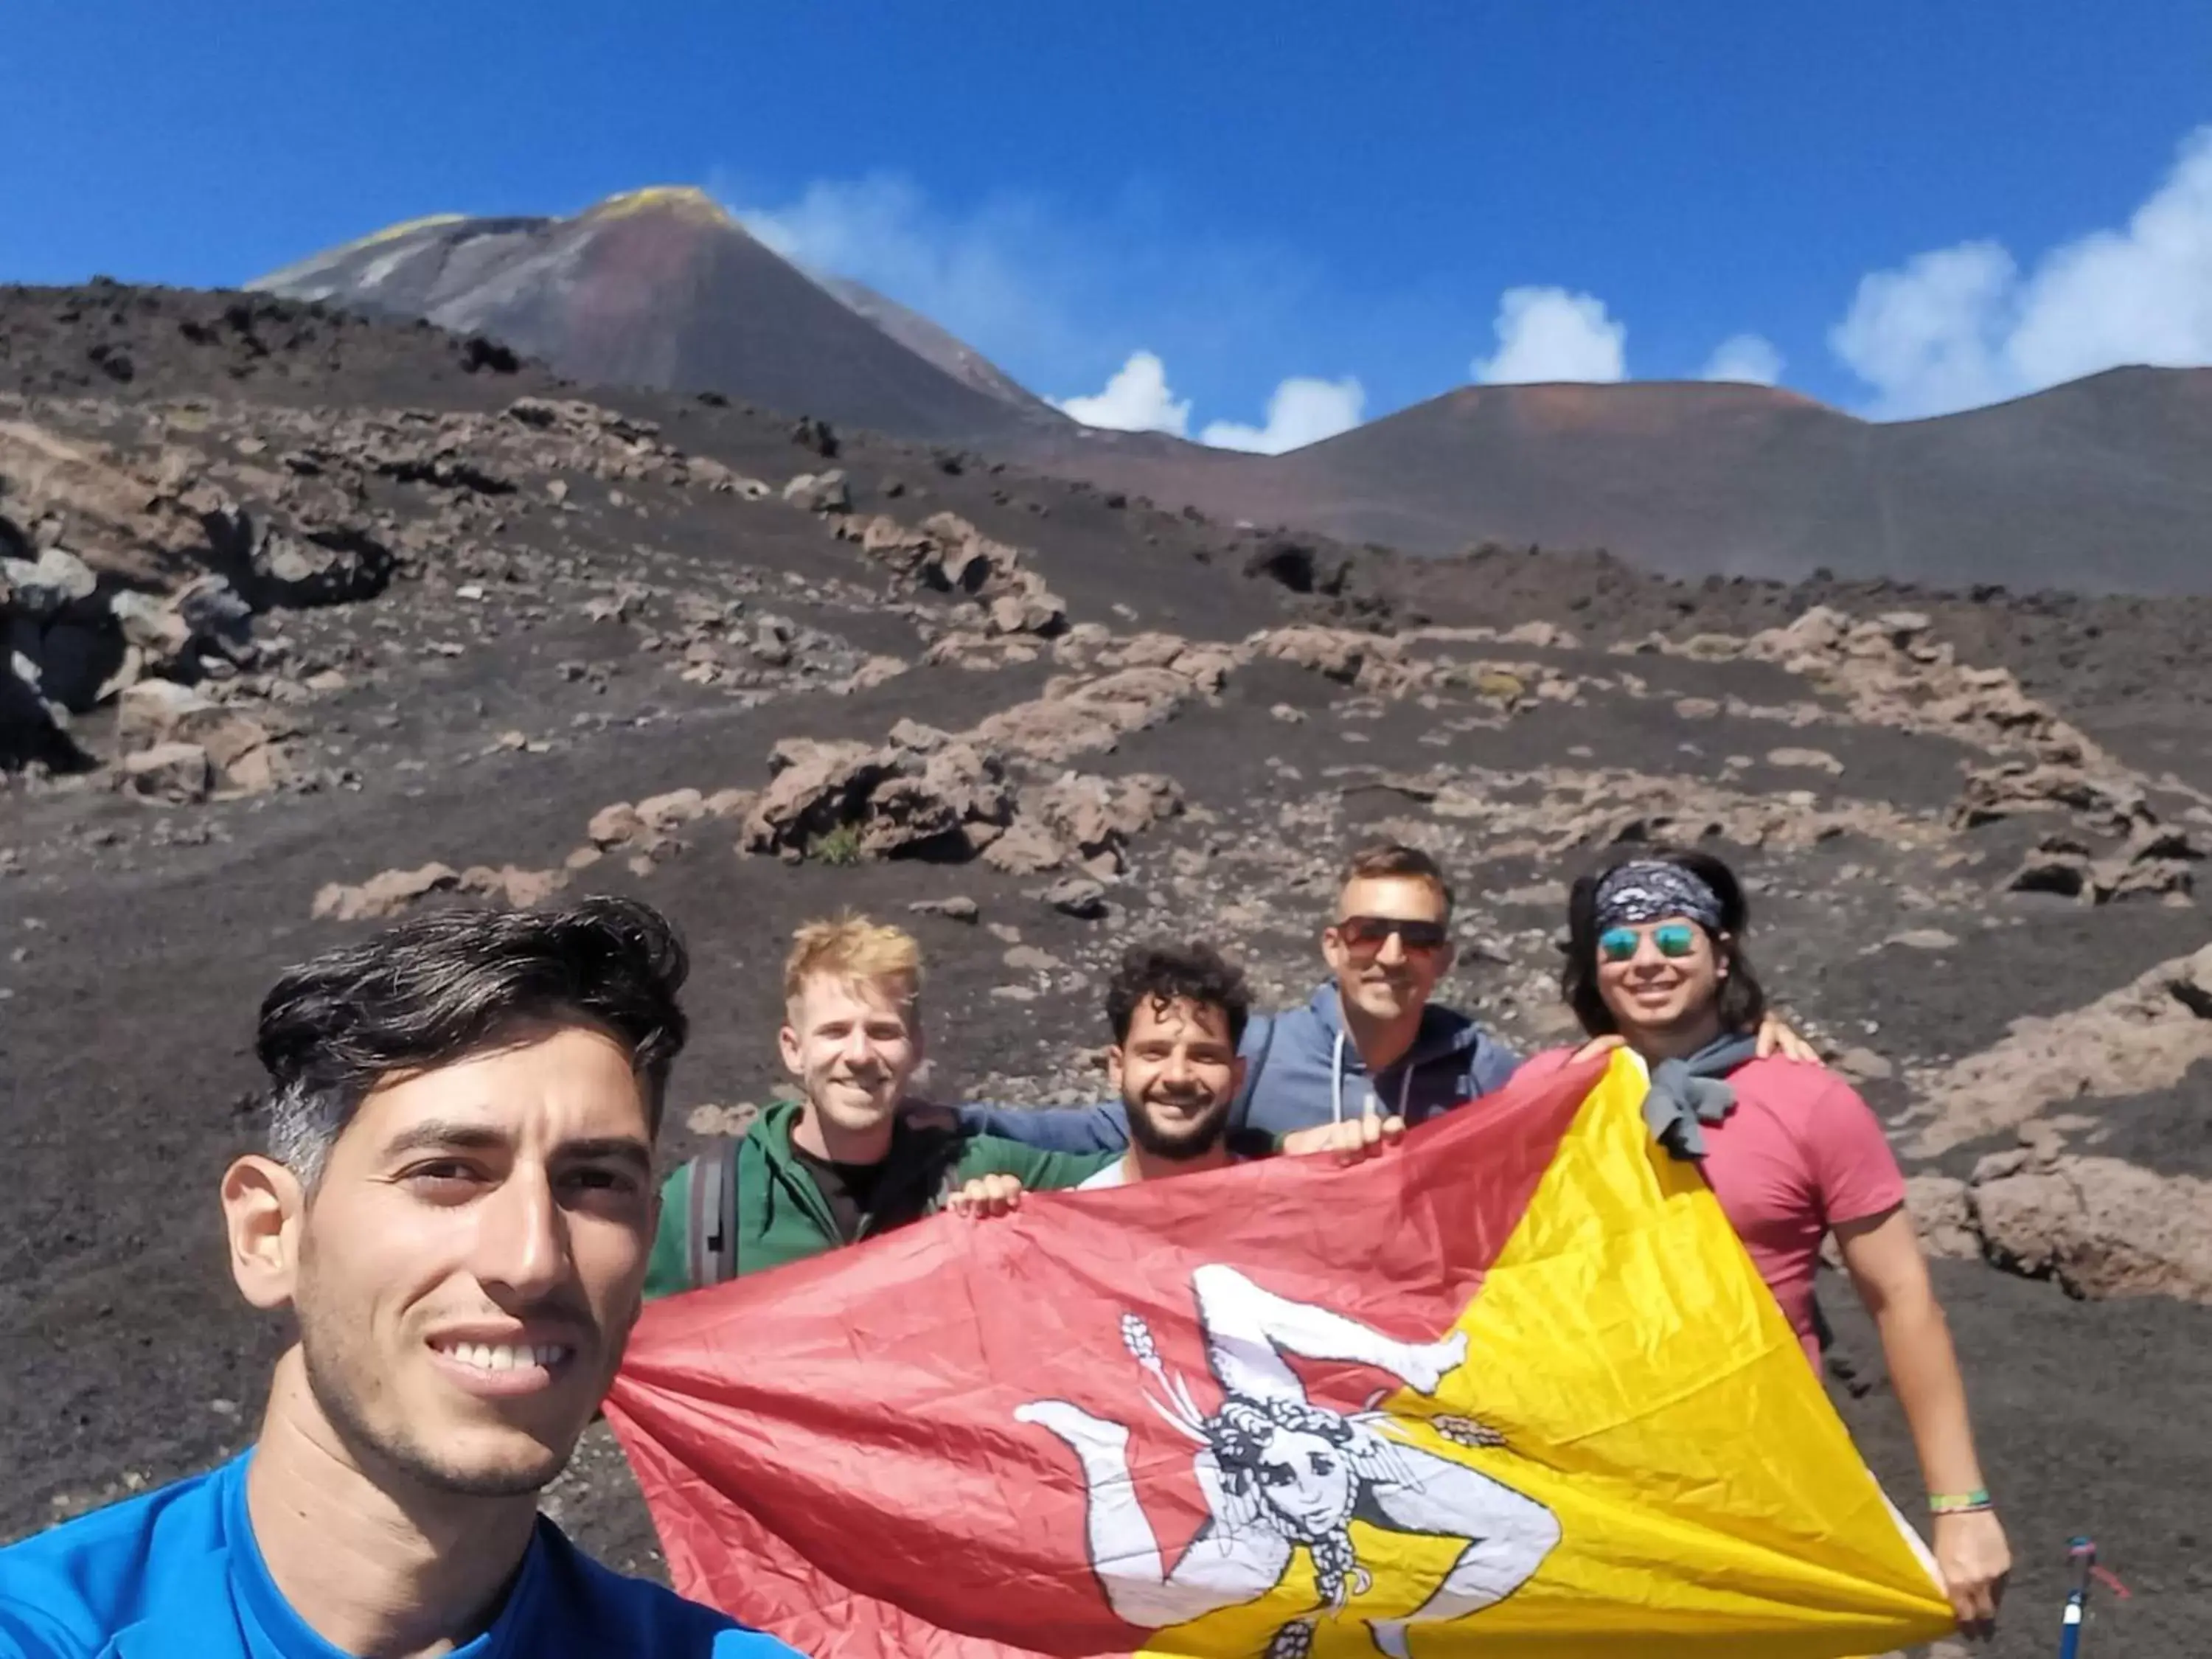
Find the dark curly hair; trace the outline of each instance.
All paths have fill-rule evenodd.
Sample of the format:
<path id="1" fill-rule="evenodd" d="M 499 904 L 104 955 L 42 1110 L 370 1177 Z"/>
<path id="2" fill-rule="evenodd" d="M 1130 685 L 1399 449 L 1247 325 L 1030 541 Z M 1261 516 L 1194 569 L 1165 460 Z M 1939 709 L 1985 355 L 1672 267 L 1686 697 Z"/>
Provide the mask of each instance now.
<path id="1" fill-rule="evenodd" d="M 1221 1010 L 1227 1020 L 1231 1044 L 1241 1042 L 1250 1013 L 1250 996 L 1242 971 L 1207 943 L 1155 940 L 1130 945 L 1109 987 L 1106 1006 L 1113 1036 L 1118 1044 L 1127 1040 L 1136 1008 L 1146 1003 L 1167 1004 L 1179 1000 Z"/>
<path id="2" fill-rule="evenodd" d="M 1256 1486 L 1261 1452 L 1277 1431 L 1314 1434 L 1348 1453 L 1358 1430 L 1344 1415 L 1299 1400 L 1273 1396 L 1258 1398 L 1231 1395 L 1204 1429 L 1224 1475 L 1248 1492 Z M 1279 1510 L 1273 1524 L 1285 1529 L 1312 1552 L 1319 1595 L 1332 1607 L 1341 1607 L 1348 1592 L 1357 1593 L 1366 1589 L 1368 1575 L 1359 1567 L 1346 1521 L 1324 1530 L 1313 1530 Z"/>
<path id="3" fill-rule="evenodd" d="M 424 914 L 286 971 L 262 1003 L 256 1051 L 268 1077 L 269 1152 L 313 1188 L 332 1146 L 367 1095 L 389 1074 L 449 1063 L 496 1042 L 519 1024 L 545 1018 L 580 1020 L 603 1029 L 624 1047 L 647 1086 L 650 1120 L 657 1131 L 668 1072 L 688 1035 L 678 994 L 688 974 L 688 955 L 672 927 L 657 910 L 637 901 L 600 896 L 547 908 L 500 911 L 460 908 Z"/>
<path id="4" fill-rule="evenodd" d="M 1730 866 L 1716 856 L 1691 848 L 1640 848 L 1623 852 L 1573 882 L 1569 896 L 1568 941 L 1561 975 L 1561 992 L 1585 1032 L 1593 1036 L 1614 1033 L 1618 1025 L 1601 995 L 1598 983 L 1596 901 L 1601 885 L 1616 869 L 1634 863 L 1668 863 L 1694 876 L 1712 891 L 1720 904 L 1721 925 L 1714 946 L 1728 970 L 1719 987 L 1719 1013 L 1725 1030 L 1747 1032 L 1759 1026 L 1766 1011 L 1766 998 L 1746 955 L 1743 940 L 1749 921 L 1748 905 L 1741 882 Z"/>

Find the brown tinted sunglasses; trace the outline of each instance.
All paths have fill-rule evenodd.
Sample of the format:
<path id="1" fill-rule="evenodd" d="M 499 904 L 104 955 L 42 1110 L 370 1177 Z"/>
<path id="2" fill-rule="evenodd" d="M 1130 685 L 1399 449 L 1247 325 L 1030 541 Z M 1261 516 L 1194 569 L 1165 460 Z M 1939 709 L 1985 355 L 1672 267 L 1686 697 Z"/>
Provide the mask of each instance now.
<path id="1" fill-rule="evenodd" d="M 1356 955 L 1370 956 L 1379 953 L 1391 935 L 1396 934 L 1407 953 L 1435 953 L 1449 942 L 1449 931 L 1444 922 L 1363 915 L 1343 918 L 1335 924 L 1336 932 L 1347 948 Z"/>

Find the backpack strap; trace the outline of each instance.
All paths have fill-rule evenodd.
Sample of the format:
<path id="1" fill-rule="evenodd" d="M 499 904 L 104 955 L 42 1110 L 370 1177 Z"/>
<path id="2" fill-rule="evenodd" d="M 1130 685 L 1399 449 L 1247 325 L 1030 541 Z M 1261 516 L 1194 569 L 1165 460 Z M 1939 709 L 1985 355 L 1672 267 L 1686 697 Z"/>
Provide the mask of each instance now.
<path id="1" fill-rule="evenodd" d="M 687 1279 L 695 1289 L 719 1284 L 738 1275 L 738 1185 L 735 1165 L 739 1139 L 724 1139 L 692 1160 L 687 1218 Z"/>
<path id="2" fill-rule="evenodd" d="M 1231 1109 L 1224 1133 L 1224 1142 L 1234 1155 L 1245 1158 L 1267 1155 L 1274 1150 L 1271 1136 L 1249 1127 L 1249 1118 L 1257 1086 L 1271 1050 L 1276 1026 L 1275 1016 L 1260 1015 L 1263 1025 L 1262 1040 L 1258 1052 L 1248 1065 L 1243 1085 Z"/>

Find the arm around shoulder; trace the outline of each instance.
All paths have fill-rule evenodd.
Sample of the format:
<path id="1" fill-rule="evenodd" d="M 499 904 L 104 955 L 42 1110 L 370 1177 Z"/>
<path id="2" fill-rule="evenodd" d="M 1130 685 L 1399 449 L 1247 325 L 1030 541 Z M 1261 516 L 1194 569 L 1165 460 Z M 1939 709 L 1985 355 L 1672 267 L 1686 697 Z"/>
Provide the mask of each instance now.
<path id="1" fill-rule="evenodd" d="M 1486 1095 L 1498 1091 L 1511 1082 L 1522 1066 L 1522 1057 L 1513 1049 L 1497 1039 L 1485 1036 L 1474 1057 L 1474 1079 L 1479 1094 Z"/>
<path id="2" fill-rule="evenodd" d="M 1084 1106 L 1034 1109 L 972 1104 L 959 1108 L 960 1129 L 971 1135 L 988 1135 L 1049 1152 L 1091 1154 L 1125 1152 L 1128 1144 L 1127 1118 L 1118 1102 Z"/>
<path id="3" fill-rule="evenodd" d="M 1020 1143 L 994 1135 L 981 1135 L 970 1138 L 958 1166 L 960 1175 L 967 1179 L 1000 1175 L 1012 1176 L 1024 1191 L 1059 1191 L 1075 1187 L 1118 1155 L 1103 1152 L 1063 1152 Z"/>

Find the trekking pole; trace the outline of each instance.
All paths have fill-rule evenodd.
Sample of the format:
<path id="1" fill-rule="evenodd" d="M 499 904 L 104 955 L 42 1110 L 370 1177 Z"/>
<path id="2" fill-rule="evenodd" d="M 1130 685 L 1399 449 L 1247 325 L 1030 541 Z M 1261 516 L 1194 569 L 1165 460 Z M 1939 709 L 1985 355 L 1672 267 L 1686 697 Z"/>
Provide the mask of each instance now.
<path id="1" fill-rule="evenodd" d="M 2085 1606 L 2095 1565 L 2096 1548 L 2093 1540 L 2078 1535 L 2069 1542 L 2068 1556 L 2072 1570 L 2072 1579 L 2063 1617 L 2059 1659 L 2077 1659 Z"/>
<path id="2" fill-rule="evenodd" d="M 2072 1583 L 2063 1619 L 2060 1659 L 2077 1659 L 2087 1597 L 2093 1581 L 2102 1583 L 2120 1600 L 2131 1600 L 2132 1591 L 2116 1576 L 2097 1563 L 2096 1546 L 2091 1538 L 2077 1536 L 2069 1542 L 2068 1559 L 2072 1569 Z"/>

